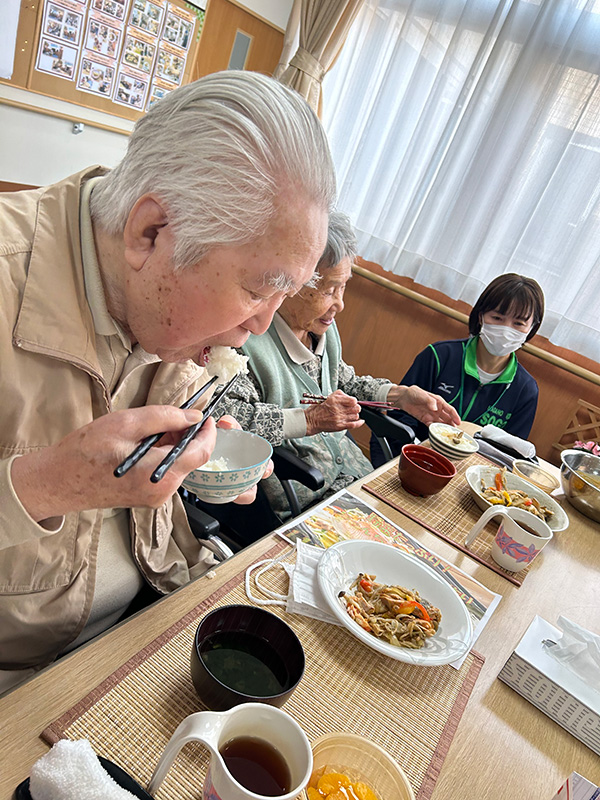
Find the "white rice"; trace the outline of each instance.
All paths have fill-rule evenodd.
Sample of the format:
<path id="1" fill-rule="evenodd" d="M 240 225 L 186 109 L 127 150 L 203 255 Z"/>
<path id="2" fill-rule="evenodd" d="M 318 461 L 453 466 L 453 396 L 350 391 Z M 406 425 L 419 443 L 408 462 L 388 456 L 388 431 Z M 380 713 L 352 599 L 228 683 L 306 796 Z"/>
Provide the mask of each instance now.
<path id="1" fill-rule="evenodd" d="M 224 471 L 228 469 L 228 461 L 224 456 L 219 458 L 210 460 L 203 465 L 197 468 L 204 471 Z"/>
<path id="2" fill-rule="evenodd" d="M 207 369 L 209 376 L 218 375 L 220 384 L 226 383 L 238 373 L 247 374 L 248 370 L 247 365 L 248 357 L 239 354 L 233 348 L 224 346 L 215 346 L 210 349 L 208 356 L 208 362 Z"/>

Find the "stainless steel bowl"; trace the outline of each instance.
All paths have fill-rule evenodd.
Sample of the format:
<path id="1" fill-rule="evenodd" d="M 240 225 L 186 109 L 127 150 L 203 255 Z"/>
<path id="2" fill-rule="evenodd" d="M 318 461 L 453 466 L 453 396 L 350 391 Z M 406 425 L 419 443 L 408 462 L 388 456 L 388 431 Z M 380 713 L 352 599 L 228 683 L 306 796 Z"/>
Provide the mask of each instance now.
<path id="1" fill-rule="evenodd" d="M 563 490 L 570 503 L 580 512 L 591 519 L 600 522 L 600 457 L 581 450 L 570 449 L 561 452 L 561 481 Z"/>

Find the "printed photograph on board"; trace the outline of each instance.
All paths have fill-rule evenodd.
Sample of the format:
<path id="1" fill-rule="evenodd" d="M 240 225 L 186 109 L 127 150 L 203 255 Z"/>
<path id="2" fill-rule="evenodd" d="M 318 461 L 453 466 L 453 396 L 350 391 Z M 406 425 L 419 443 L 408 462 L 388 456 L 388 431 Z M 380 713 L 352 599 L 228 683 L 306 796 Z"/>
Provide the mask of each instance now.
<path id="1" fill-rule="evenodd" d="M 186 58 L 182 55 L 170 51 L 163 47 L 159 47 L 157 63 L 155 75 L 156 77 L 178 85 L 181 83 L 184 72 Z"/>
<path id="2" fill-rule="evenodd" d="M 121 33 L 120 29 L 103 22 L 97 18 L 91 17 L 88 21 L 87 35 L 85 42 L 85 49 L 111 58 L 116 58 L 118 54 L 119 45 Z"/>
<path id="3" fill-rule="evenodd" d="M 121 70 L 118 75 L 113 101 L 136 109 L 143 110 L 149 82 L 136 77 Z"/>
<path id="4" fill-rule="evenodd" d="M 94 10 L 99 11 L 113 17 L 117 20 L 121 21 L 125 18 L 126 0 L 92 0 L 91 7 Z"/>
<path id="5" fill-rule="evenodd" d="M 146 108 L 146 111 L 148 111 L 161 99 L 172 90 L 165 87 L 158 85 L 154 83 L 151 88 L 148 101 Z"/>
<path id="6" fill-rule="evenodd" d="M 172 44 L 185 50 L 189 49 L 194 25 L 192 21 L 185 19 L 174 13 L 170 8 L 167 14 L 162 38 Z"/>
<path id="7" fill-rule="evenodd" d="M 45 8 L 44 19 L 42 27 L 42 34 L 54 37 L 72 45 L 77 45 L 80 43 L 84 17 L 83 13 L 77 12 L 56 3 L 48 3 Z"/>
<path id="8" fill-rule="evenodd" d="M 82 57 L 77 88 L 91 93 L 110 98 L 113 90 L 115 73 L 115 67 L 100 62 L 84 56 Z"/>
<path id="9" fill-rule="evenodd" d="M 69 80 L 74 80 L 75 73 L 78 55 L 79 52 L 77 48 L 69 47 L 61 42 L 57 42 L 42 36 L 40 41 L 36 70 Z"/>
<path id="10" fill-rule="evenodd" d="M 129 66 L 148 74 L 152 71 L 153 63 L 156 50 L 156 45 L 128 33 L 125 40 L 122 58 L 123 63 Z"/>
<path id="11" fill-rule="evenodd" d="M 158 37 L 160 33 L 164 11 L 164 7 L 149 0 L 133 0 L 132 8 L 129 22 L 133 26 L 142 30 L 153 36 Z"/>

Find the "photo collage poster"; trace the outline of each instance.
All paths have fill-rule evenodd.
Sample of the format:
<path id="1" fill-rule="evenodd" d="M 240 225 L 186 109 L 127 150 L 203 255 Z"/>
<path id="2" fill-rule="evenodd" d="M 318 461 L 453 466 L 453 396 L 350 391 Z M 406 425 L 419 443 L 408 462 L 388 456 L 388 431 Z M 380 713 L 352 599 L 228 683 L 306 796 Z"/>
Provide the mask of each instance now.
<path id="1" fill-rule="evenodd" d="M 196 20 L 196 15 L 191 12 L 167 2 L 167 10 L 161 38 L 158 47 L 158 53 L 155 72 L 147 108 L 148 110 L 171 90 L 181 85 L 188 52 L 193 39 Z"/>
<path id="2" fill-rule="evenodd" d="M 78 77 L 77 88 L 95 95 L 111 98 L 114 92 L 116 60 L 119 54 L 123 37 L 123 27 L 127 0 L 90 0 L 90 8 L 87 23 L 82 56 Z"/>
<path id="3" fill-rule="evenodd" d="M 167 0 L 44 0 L 43 18 L 35 70 L 75 82 L 77 89 L 141 111 L 147 110 L 167 93 L 182 83 L 187 55 L 196 31 L 197 17 L 194 12 L 182 9 Z"/>
<path id="4" fill-rule="evenodd" d="M 86 11 L 86 5 L 76 0 L 47 0 L 43 12 L 41 31 L 36 63 L 36 69 L 42 72 L 71 81 L 75 78 L 81 43 L 84 33 L 84 26 Z"/>
<path id="5" fill-rule="evenodd" d="M 117 83 L 113 101 L 143 111 L 145 107 L 152 73 L 155 67 L 158 40 L 164 24 L 166 0 L 132 0 L 127 29 L 118 72 Z"/>

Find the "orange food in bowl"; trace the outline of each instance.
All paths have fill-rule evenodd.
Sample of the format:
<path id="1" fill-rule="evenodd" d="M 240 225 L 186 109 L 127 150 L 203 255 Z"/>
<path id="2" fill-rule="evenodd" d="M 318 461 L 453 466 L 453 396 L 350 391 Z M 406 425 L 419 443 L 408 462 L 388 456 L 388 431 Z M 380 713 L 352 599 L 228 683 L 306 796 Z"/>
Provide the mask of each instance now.
<path id="1" fill-rule="evenodd" d="M 302 796 L 306 800 L 416 800 L 407 777 L 401 768 L 385 750 L 374 742 L 356 734 L 339 732 L 326 734 L 312 742 L 313 756 L 313 772 L 308 786 Z M 331 790 L 329 794 L 325 793 L 326 788 Z"/>
<path id="2" fill-rule="evenodd" d="M 327 772 L 317 780 L 316 786 L 310 785 L 307 790 L 308 800 L 379 800 L 371 788 L 361 781 L 352 782 L 345 773 Z"/>

